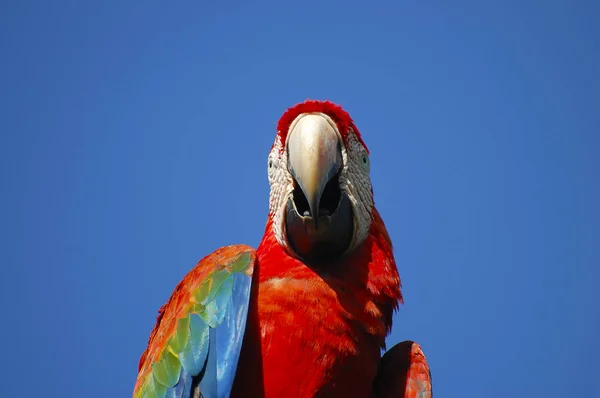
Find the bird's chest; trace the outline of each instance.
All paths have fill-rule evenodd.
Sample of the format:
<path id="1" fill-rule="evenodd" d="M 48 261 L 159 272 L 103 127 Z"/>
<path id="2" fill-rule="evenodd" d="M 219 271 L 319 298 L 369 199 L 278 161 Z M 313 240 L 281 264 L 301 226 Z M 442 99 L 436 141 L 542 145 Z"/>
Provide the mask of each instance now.
<path id="1" fill-rule="evenodd" d="M 252 321 L 258 323 L 253 326 L 260 336 L 254 341 L 259 342 L 262 360 L 262 375 L 265 397 L 353 396 L 369 396 L 376 371 L 380 348 L 377 339 L 367 333 L 356 312 L 361 312 L 360 303 L 340 300 L 339 293 L 321 281 L 275 279 L 260 286 L 257 297 L 257 317 Z"/>

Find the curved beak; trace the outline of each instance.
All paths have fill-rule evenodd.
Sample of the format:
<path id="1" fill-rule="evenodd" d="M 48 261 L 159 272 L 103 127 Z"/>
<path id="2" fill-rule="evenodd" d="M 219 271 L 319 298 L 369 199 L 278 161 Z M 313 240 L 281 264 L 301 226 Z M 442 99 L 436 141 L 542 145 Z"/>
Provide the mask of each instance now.
<path id="1" fill-rule="evenodd" d="M 318 229 L 319 209 L 319 204 L 324 190 L 327 184 L 336 174 L 342 166 L 341 142 L 336 131 L 328 119 L 318 114 L 307 114 L 298 119 L 289 132 L 287 147 L 288 153 L 288 168 L 307 200 L 315 229 Z M 300 216 L 307 216 L 307 214 L 300 214 Z"/>

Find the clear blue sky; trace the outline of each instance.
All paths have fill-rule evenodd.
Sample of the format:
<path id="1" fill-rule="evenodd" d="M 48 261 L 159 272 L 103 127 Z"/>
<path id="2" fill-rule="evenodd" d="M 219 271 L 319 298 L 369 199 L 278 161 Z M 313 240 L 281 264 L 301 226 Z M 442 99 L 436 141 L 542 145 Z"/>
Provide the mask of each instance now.
<path id="1" fill-rule="evenodd" d="M 307 98 L 331 99 L 350 111 L 370 148 L 375 199 L 393 238 L 406 301 L 396 318 L 389 345 L 408 338 L 422 343 L 432 368 L 436 397 L 540 397 L 599 396 L 600 276 L 600 3 L 592 1 L 398 1 L 369 7 L 352 4 L 260 2 L 150 1 L 40 1 L 8 0 L 0 5 L 0 92 L 1 264 L 0 293 L 3 304 L 2 337 L 4 357 L 1 366 L 3 397 L 31 396 L 39 388 L 52 397 L 124 397 L 131 394 L 139 359 L 158 310 L 177 283 L 199 258 L 228 243 L 258 244 L 266 221 L 268 193 L 266 161 L 278 118 L 286 108 Z"/>

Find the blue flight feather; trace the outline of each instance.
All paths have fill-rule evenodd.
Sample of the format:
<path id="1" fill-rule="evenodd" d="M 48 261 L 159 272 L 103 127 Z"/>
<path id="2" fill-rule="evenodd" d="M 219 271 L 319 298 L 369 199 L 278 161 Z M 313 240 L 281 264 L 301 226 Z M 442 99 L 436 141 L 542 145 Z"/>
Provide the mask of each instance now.
<path id="1" fill-rule="evenodd" d="M 230 395 L 236 372 L 246 325 L 252 280 L 252 276 L 237 270 L 218 281 L 219 286 L 214 286 L 216 291 L 211 293 L 208 300 L 200 306 L 198 313 L 189 313 L 189 335 L 185 341 L 178 342 L 174 347 L 182 351 L 175 353 L 181 364 L 181 369 L 176 383 L 167 389 L 154 379 L 155 387 L 150 397 L 181 398 L 189 398 L 194 396 L 194 390 L 199 389 L 204 398 L 224 398 Z M 251 257 L 247 251 L 236 258 L 237 267 L 244 262 L 249 265 Z M 202 379 L 193 381 L 198 375 Z"/>

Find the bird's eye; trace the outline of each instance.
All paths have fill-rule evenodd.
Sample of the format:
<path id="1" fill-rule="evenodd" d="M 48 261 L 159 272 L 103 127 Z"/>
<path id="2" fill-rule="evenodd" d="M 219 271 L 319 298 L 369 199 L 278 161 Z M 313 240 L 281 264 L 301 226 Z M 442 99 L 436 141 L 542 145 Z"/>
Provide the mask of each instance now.
<path id="1" fill-rule="evenodd" d="M 267 170 L 269 178 L 272 178 L 274 175 L 276 171 L 276 165 L 275 160 L 271 157 L 269 157 L 268 160 L 268 170 Z"/>
<path id="2" fill-rule="evenodd" d="M 367 154 L 363 154 L 361 158 L 361 165 L 364 170 L 368 171 L 370 166 L 369 162 L 369 158 Z"/>

